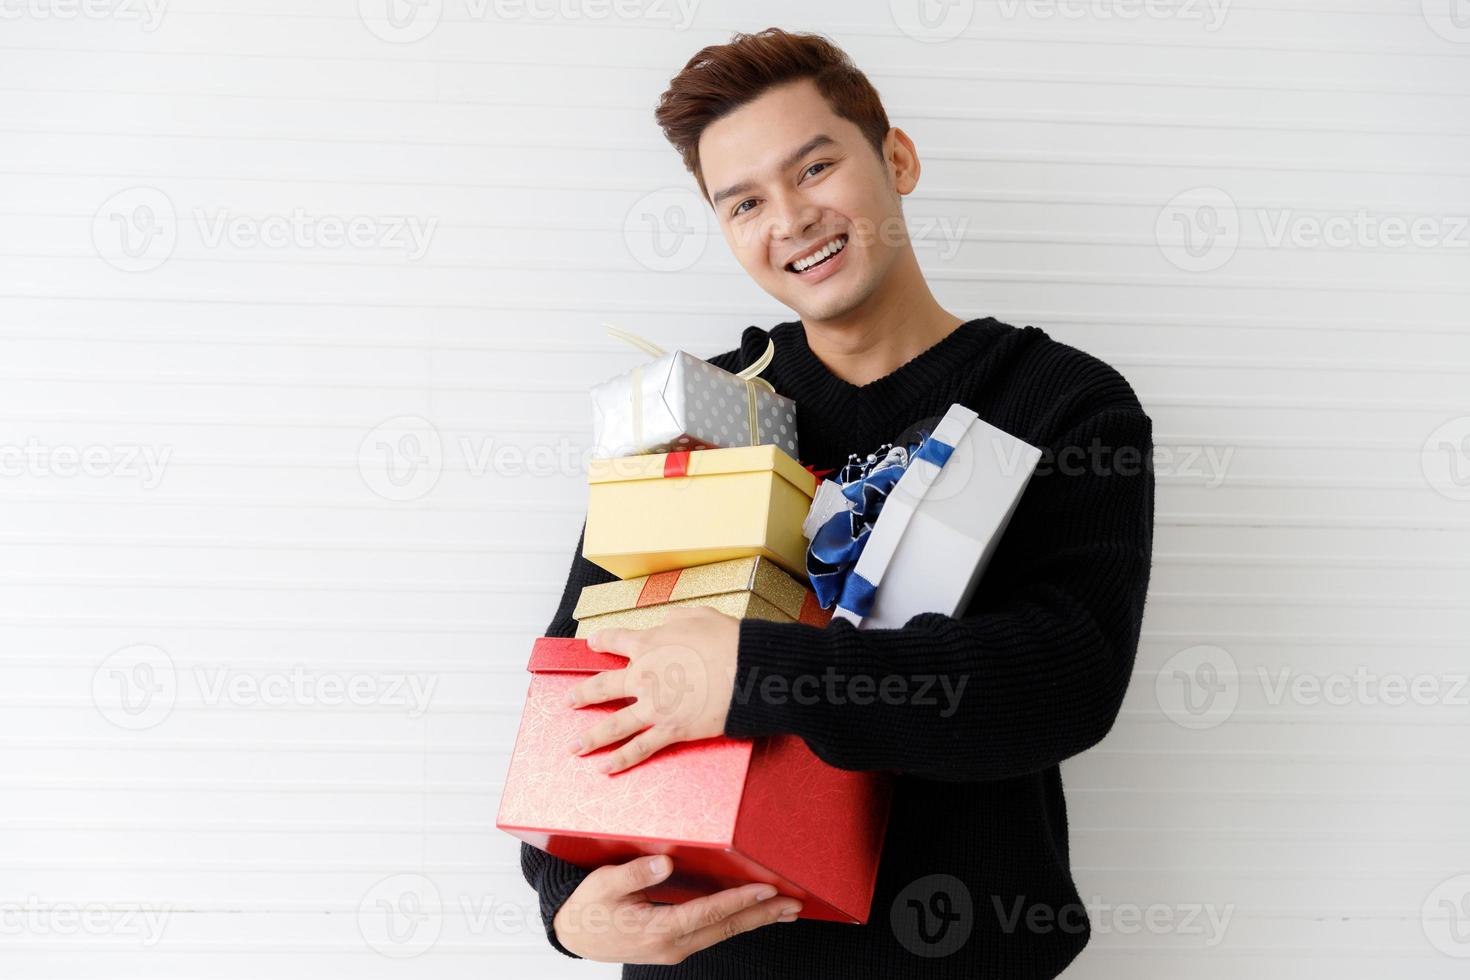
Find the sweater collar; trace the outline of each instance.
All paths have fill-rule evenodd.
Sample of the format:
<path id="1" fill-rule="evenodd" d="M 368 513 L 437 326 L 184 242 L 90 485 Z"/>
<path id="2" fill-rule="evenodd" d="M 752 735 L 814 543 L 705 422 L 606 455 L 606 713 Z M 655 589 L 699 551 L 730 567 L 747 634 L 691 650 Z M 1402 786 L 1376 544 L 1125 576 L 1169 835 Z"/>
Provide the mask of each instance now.
<path id="1" fill-rule="evenodd" d="M 829 408 L 850 408 L 880 400 L 890 403 L 904 400 L 909 395 L 923 393 L 958 369 L 973 363 L 975 356 L 1001 325 L 991 317 L 966 321 L 954 328 L 950 333 L 889 373 L 863 385 L 855 385 L 834 374 L 810 348 L 804 326 L 800 321 L 790 321 L 773 328 L 769 336 L 776 341 L 784 389 L 800 403 L 804 401 Z"/>

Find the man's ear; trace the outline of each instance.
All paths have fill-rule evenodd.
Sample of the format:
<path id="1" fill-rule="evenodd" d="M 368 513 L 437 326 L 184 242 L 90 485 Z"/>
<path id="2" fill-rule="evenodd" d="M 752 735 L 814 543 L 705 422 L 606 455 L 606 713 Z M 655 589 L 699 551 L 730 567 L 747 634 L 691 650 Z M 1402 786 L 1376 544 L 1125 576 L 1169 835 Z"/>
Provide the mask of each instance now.
<path id="1" fill-rule="evenodd" d="M 910 137 L 900 128 L 894 127 L 889 130 L 884 142 L 884 162 L 894 189 L 901 196 L 911 193 L 916 186 L 921 172 L 921 167 L 916 148 Z"/>

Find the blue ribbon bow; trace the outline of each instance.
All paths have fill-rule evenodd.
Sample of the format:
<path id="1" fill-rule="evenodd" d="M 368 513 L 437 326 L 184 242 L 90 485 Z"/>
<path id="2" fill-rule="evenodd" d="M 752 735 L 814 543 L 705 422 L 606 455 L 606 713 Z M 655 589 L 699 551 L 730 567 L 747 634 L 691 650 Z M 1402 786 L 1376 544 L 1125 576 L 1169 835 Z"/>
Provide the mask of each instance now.
<path id="1" fill-rule="evenodd" d="M 903 462 L 884 463 L 892 447 L 887 444 L 861 462 L 854 453 L 838 475 L 841 492 L 854 506 L 828 518 L 812 538 L 807 553 L 806 570 L 819 604 L 824 609 L 836 604 L 861 616 L 868 615 L 877 587 L 853 570 L 891 491 L 912 461 L 921 457 L 941 467 L 954 448 L 922 435 L 918 448 L 907 447 Z"/>

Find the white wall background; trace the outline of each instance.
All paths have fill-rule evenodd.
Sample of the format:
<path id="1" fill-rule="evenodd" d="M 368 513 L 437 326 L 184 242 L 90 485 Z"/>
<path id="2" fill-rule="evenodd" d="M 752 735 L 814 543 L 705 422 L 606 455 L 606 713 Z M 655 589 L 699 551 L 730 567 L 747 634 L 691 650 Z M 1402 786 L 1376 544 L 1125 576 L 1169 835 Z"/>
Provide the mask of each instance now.
<path id="1" fill-rule="evenodd" d="M 1430 0 L 1239 0 L 1231 5 L 1019 2 L 933 5 L 927 28 L 910 4 L 697 2 L 688 21 L 671 0 L 550 5 L 434 0 L 394 25 L 346 0 L 173 0 L 161 9 L 106 1 L 0 0 L 0 741 L 0 975 L 44 978 L 616 976 L 617 968 L 566 961 L 546 947 L 513 842 L 492 828 L 531 638 L 549 621 L 582 517 L 587 387 L 639 358 L 600 335 L 603 319 L 708 354 L 733 347 L 741 327 L 789 316 L 746 280 L 716 234 L 653 239 L 645 217 L 676 223 L 691 184 L 651 120 L 655 97 L 694 49 L 770 23 L 829 32 L 868 71 L 926 163 L 909 210 L 936 293 L 954 311 L 1038 326 L 1119 366 L 1153 415 L 1161 451 L 1154 582 L 1133 691 L 1110 739 L 1066 768 L 1077 876 L 1098 934 L 1069 977 L 1463 977 L 1470 951 L 1470 691 L 1459 685 L 1470 664 L 1470 11 Z M 1269 239 L 1283 215 L 1297 231 L 1363 215 L 1341 244 Z M 407 893 L 428 903 L 389 936 L 382 905 Z M 500 448 L 566 454 L 532 473 Z M 1395 245 L 1390 220 L 1420 220 L 1420 244 Z M 318 237 L 354 217 L 356 244 Z M 433 684 L 426 712 L 397 684 Z M 1396 683 L 1417 684 L 1418 703 L 1392 704 Z M 348 704 L 332 703 L 331 684 L 360 685 Z M 1217 936 L 1197 909 L 1231 917 Z M 417 250 L 397 225 L 429 232 Z"/>

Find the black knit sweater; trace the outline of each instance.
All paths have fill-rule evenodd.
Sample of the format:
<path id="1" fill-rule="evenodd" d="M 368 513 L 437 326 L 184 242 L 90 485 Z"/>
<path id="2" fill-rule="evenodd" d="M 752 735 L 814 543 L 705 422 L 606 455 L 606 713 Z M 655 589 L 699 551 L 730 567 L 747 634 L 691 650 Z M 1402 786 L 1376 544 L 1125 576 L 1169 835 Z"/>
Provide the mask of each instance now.
<path id="1" fill-rule="evenodd" d="M 1154 493 L 1151 422 L 1124 377 L 1108 365 L 1031 327 L 1018 328 L 990 318 L 969 321 L 888 375 L 861 387 L 837 377 L 811 352 L 800 322 L 744 330 L 740 349 L 710 359 L 732 372 L 754 361 L 774 338 L 776 357 L 763 376 L 796 403 L 801 461 L 820 473 L 900 438 L 912 424 L 937 418 L 955 401 L 1044 452 L 1040 463 L 967 609 L 958 617 L 925 612 L 898 629 L 862 631 L 839 619 L 824 629 L 794 623 L 742 620 L 735 690 L 755 690 L 772 673 L 790 679 L 834 665 L 847 676 L 936 675 L 961 692 L 952 711 L 936 683 L 937 706 L 893 698 L 733 698 L 724 734 L 738 738 L 793 732 L 829 765 L 850 770 L 888 770 L 899 774 L 869 922 L 859 926 L 804 919 L 761 927 L 692 955 L 676 966 L 624 965 L 622 977 L 760 980 L 767 978 L 1053 978 L 1086 945 L 1091 931 L 1070 871 L 1066 809 L 1058 763 L 1098 743 L 1114 724 L 1133 666 L 1150 572 Z M 522 870 L 538 892 L 549 941 L 566 955 L 551 929 L 553 915 L 587 872 L 523 843 Z M 615 578 L 582 557 L 580 539 L 565 591 L 547 635 L 570 636 L 576 627 L 570 613 L 583 586 Z"/>

